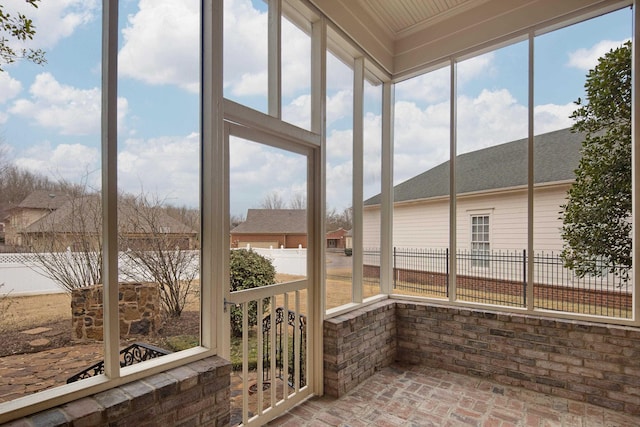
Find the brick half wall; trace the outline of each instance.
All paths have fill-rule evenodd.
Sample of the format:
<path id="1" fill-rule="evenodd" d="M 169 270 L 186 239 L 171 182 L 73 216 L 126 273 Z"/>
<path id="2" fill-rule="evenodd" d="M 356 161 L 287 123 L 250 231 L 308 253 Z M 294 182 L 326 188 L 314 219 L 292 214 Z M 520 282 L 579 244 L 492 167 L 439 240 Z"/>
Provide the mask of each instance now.
<path id="1" fill-rule="evenodd" d="M 131 426 L 140 427 L 185 425 L 192 426 L 228 426 L 230 422 L 230 382 L 231 364 L 220 357 L 214 356 L 136 381 L 29 416 L 9 423 L 6 427 L 45 426 L 84 426 L 99 427 Z"/>
<path id="2" fill-rule="evenodd" d="M 520 387 L 542 393 L 588 403 L 632 414 L 640 414 L 640 330 L 636 328 L 579 321 L 555 319 L 525 315 L 414 303 L 396 302 L 397 337 L 397 360 L 489 379 L 507 385 Z"/>
<path id="3" fill-rule="evenodd" d="M 335 398 L 342 396 L 380 369 L 393 363 L 396 357 L 396 326 L 395 303 L 387 300 L 324 321 L 324 393 Z"/>
<path id="4" fill-rule="evenodd" d="M 514 313 L 509 313 L 395 300 L 386 300 L 324 321 L 324 388 L 327 395 L 335 397 L 343 396 L 379 369 L 394 362 L 417 364 L 484 378 L 503 384 L 582 402 L 636 415 L 640 414 L 640 328 L 572 320 L 557 319 Z"/>

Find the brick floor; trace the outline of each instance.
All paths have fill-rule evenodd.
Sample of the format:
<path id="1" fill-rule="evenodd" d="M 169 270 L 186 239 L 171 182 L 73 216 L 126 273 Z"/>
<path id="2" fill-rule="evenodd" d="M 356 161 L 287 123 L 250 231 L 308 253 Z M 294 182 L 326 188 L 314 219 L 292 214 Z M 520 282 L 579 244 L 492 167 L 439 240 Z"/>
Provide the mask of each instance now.
<path id="1" fill-rule="evenodd" d="M 517 426 L 534 427 L 570 426 L 593 427 L 600 426 L 615 427 L 640 426 L 640 417 L 627 415 L 584 403 L 545 395 L 523 389 L 505 386 L 478 378 L 417 366 L 404 366 L 396 364 L 380 371 L 340 399 L 324 397 L 311 399 L 267 425 L 274 426 L 298 427 L 303 426 L 342 426 L 346 427 L 375 426 L 469 426 L 498 427 Z"/>

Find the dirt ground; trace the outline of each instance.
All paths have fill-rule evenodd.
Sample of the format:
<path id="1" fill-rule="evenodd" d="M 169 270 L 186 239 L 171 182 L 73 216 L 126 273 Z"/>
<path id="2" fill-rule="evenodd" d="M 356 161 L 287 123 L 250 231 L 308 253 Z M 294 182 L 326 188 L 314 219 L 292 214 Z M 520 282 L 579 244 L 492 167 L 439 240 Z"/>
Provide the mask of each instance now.
<path id="1" fill-rule="evenodd" d="M 3 311 L 3 315 L 0 321 L 0 357 L 18 354 L 34 353 L 50 349 L 73 345 L 71 338 L 71 318 L 70 297 L 66 294 L 43 295 L 12 298 L 4 302 L 8 308 Z M 165 338 L 181 335 L 188 335 L 199 336 L 199 313 L 190 306 L 191 310 L 183 312 L 181 317 L 177 319 L 165 319 L 157 335 L 152 337 L 145 337 L 146 342 L 166 348 Z M 46 331 L 35 334 L 28 333 L 43 327 Z"/>
<path id="2" fill-rule="evenodd" d="M 72 345 L 71 336 L 71 317 L 70 296 L 64 293 L 43 295 L 3 298 L 0 302 L 0 357 L 18 354 L 32 353 Z M 156 336 L 145 338 L 145 342 L 168 349 L 167 338 L 179 336 L 198 336 L 200 327 L 197 301 L 190 301 L 180 318 L 165 319 Z M 327 282 L 327 308 L 338 306 L 351 300 L 351 285 L 349 280 L 329 278 Z M 351 277 L 350 268 L 340 265 L 328 265 L 330 274 L 339 277 Z M 279 283 L 297 279 L 300 277 L 279 274 L 277 278 Z M 377 287 L 365 286 L 365 297 L 378 293 Z M 306 314 L 306 293 L 304 290 L 301 294 L 301 312 Z M 24 333 L 44 327 L 46 331 L 35 334 Z M 276 303 L 282 305 L 281 298 Z M 293 297 L 289 303 L 293 305 Z"/>

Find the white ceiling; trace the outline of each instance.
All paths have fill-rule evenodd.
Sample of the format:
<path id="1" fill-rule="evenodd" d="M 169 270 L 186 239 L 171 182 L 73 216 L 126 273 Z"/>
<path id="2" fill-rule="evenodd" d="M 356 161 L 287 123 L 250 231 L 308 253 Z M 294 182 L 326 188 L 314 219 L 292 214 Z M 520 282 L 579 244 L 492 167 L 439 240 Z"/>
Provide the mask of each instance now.
<path id="1" fill-rule="evenodd" d="M 421 0 L 357 0 L 361 7 L 370 11 L 371 15 L 379 25 L 386 29 L 392 37 L 396 40 L 412 32 L 418 31 L 423 28 L 485 3 L 488 0 L 433 0 L 429 1 Z"/>
<path id="2" fill-rule="evenodd" d="M 435 67 L 454 56 L 464 55 L 518 38 L 524 38 L 531 32 L 543 32 L 556 27 L 631 5 L 634 0 L 308 0 L 314 4 L 342 31 L 358 44 L 366 53 L 390 78 L 399 79 L 418 73 L 429 67 Z"/>

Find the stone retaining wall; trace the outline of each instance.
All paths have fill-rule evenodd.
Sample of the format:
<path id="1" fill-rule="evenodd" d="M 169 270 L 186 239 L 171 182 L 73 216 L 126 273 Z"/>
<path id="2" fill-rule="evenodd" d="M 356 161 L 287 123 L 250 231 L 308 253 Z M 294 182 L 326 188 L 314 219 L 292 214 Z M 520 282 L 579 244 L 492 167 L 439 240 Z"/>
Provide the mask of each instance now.
<path id="1" fill-rule="evenodd" d="M 119 314 L 120 338 L 126 338 L 132 336 L 142 336 L 155 334 L 160 325 L 160 300 L 158 286 L 154 283 L 119 283 Z M 72 290 L 72 340 L 77 342 L 94 341 L 103 341 L 103 285 L 97 285 L 89 287 Z"/>
<path id="2" fill-rule="evenodd" d="M 231 364 L 220 357 L 214 356 L 124 385 L 44 411 L 11 422 L 6 426 L 17 427 L 35 426 L 116 427 L 123 426 L 142 427 L 184 425 L 189 426 L 228 426 L 230 422 L 230 380 Z"/>

